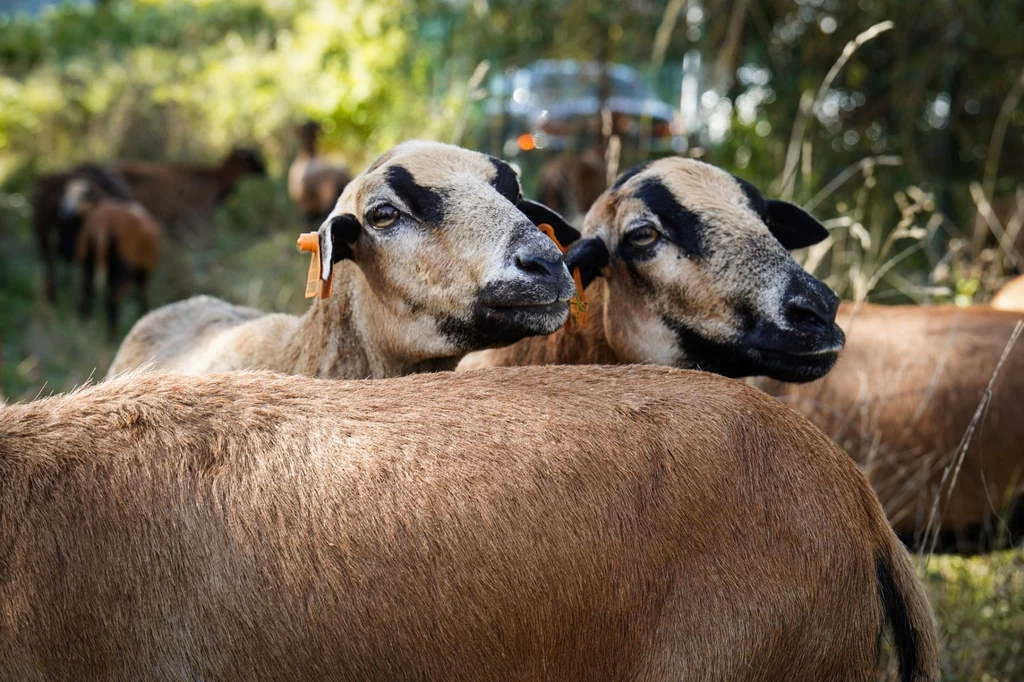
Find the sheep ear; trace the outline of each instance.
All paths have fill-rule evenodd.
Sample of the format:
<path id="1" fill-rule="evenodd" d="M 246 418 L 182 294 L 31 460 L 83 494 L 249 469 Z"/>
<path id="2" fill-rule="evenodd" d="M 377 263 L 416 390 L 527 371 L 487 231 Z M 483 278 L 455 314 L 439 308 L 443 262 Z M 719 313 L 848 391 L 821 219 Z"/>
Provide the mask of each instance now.
<path id="1" fill-rule="evenodd" d="M 564 261 L 570 272 L 578 268 L 580 272 L 581 282 L 584 289 L 595 279 L 608 264 L 610 256 L 607 247 L 602 239 L 594 237 L 577 240 L 564 254 Z"/>
<path id="2" fill-rule="evenodd" d="M 799 249 L 819 243 L 829 236 L 828 230 L 812 216 L 794 204 L 778 200 L 767 200 L 766 205 L 766 222 L 770 231 L 787 250 Z"/>
<path id="3" fill-rule="evenodd" d="M 321 278 L 327 282 L 331 277 L 333 264 L 353 257 L 353 246 L 358 239 L 362 228 L 355 216 L 351 214 L 343 214 L 330 217 L 322 225 L 319 230 L 319 246 L 321 262 Z"/>
<path id="4" fill-rule="evenodd" d="M 546 224 L 551 225 L 559 242 L 563 246 L 568 246 L 580 238 L 581 234 L 558 213 L 552 209 L 540 203 L 525 199 L 520 199 L 517 206 L 535 225 Z"/>

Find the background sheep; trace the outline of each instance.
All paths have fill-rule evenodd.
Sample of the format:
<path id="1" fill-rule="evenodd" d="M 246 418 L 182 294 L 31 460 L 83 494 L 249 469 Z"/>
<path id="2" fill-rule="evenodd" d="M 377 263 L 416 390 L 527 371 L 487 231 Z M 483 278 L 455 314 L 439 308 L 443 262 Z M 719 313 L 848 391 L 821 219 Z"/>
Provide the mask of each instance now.
<path id="1" fill-rule="evenodd" d="M 58 257 L 68 262 L 73 260 L 81 222 L 77 220 L 61 220 L 60 211 L 67 184 L 74 179 L 87 180 L 109 197 L 129 201 L 132 197 L 131 190 L 121 177 L 93 164 L 83 164 L 68 171 L 40 176 L 31 197 L 33 227 L 44 268 L 44 290 L 47 300 L 52 303 L 56 301 L 56 261 Z"/>
<path id="2" fill-rule="evenodd" d="M 0 610 L 8 624 L 0 633 L 0 676 L 12 679 L 203 679 L 656 680 L 873 680 L 883 630 L 891 624 L 904 681 L 938 680 L 938 644 L 924 591 L 866 482 L 848 457 L 802 418 L 746 385 L 709 375 L 650 367 L 509 369 L 372 382 L 342 382 L 246 373 L 197 378 L 163 375 L 122 377 L 71 395 L 0 408 L 0 557 Z"/>
<path id="3" fill-rule="evenodd" d="M 822 283 L 804 271 L 785 251 L 820 242 L 828 233 L 815 219 L 790 203 L 764 199 L 754 186 L 713 166 L 692 159 L 668 158 L 626 172 L 587 213 L 582 238 L 566 254 L 567 265 L 580 268 L 590 305 L 590 326 L 562 330 L 546 338 L 527 339 L 511 347 L 475 353 L 464 360 L 459 369 L 498 365 L 655 363 L 708 370 L 729 376 L 767 375 L 801 382 L 821 377 L 831 368 L 843 343 L 843 334 L 834 321 L 838 298 Z"/>
<path id="4" fill-rule="evenodd" d="M 231 194 L 240 180 L 247 176 L 263 176 L 267 173 L 265 163 L 258 149 L 234 148 L 218 166 L 178 163 L 157 163 L 130 161 L 119 161 L 110 165 L 110 169 L 123 178 L 130 188 L 133 195 L 154 217 L 158 222 L 169 229 L 181 226 L 209 212 Z"/>
<path id="5" fill-rule="evenodd" d="M 566 216 L 574 225 L 579 223 L 607 186 L 604 160 L 599 153 L 593 150 L 586 150 L 582 152 L 565 152 L 547 161 L 540 169 L 537 176 L 539 201 Z"/>
<path id="6" fill-rule="evenodd" d="M 95 270 L 103 270 L 106 276 L 105 306 L 109 333 L 112 338 L 116 335 L 120 304 L 129 283 L 134 285 L 140 310 L 143 314 L 148 308 L 146 284 L 159 259 L 161 231 L 144 207 L 136 202 L 129 202 L 105 196 L 101 188 L 86 179 L 74 179 L 67 183 L 62 206 L 62 215 L 66 219 L 80 222 L 82 227 L 77 239 L 75 259 L 80 265 L 82 273 L 80 311 L 84 315 L 90 315 L 93 305 Z"/>
<path id="7" fill-rule="evenodd" d="M 324 220 L 331 211 L 352 177 L 347 169 L 318 156 L 316 146 L 317 139 L 321 131 L 320 125 L 313 121 L 308 121 L 297 128 L 297 134 L 301 144 L 299 152 L 289 168 L 287 181 L 289 196 L 307 220 L 318 225 Z"/>
<path id="8" fill-rule="evenodd" d="M 334 378 L 378 378 L 428 370 L 451 369 L 466 352 L 553 331 L 566 321 L 574 286 L 556 247 L 526 216 L 556 224 L 561 239 L 570 241 L 579 234 L 552 212 L 522 199 L 518 178 L 510 166 L 491 157 L 440 143 L 403 143 L 383 156 L 349 185 L 319 235 L 323 279 L 334 278 L 332 296 L 315 302 L 305 317 L 263 313 L 203 296 L 158 309 L 138 322 L 123 343 L 111 367 L 111 374 L 151 362 L 155 367 L 195 374 L 253 367 Z"/>
<path id="9" fill-rule="evenodd" d="M 909 545 L 929 547 L 926 530 L 938 535 L 936 548 L 941 551 L 985 551 L 1024 538 L 1024 514 L 1020 497 L 1024 490 L 1024 423 L 1019 416 L 1024 394 L 1024 344 L 1015 343 L 992 388 L 991 400 L 978 412 L 994 372 L 1021 315 L 978 308 L 862 305 L 842 304 L 839 315 L 847 336 L 847 345 L 835 369 L 820 381 L 797 386 L 767 381 L 762 387 L 811 419 L 853 456 L 869 477 L 895 529 Z M 967 429 L 977 419 L 973 433 Z"/>

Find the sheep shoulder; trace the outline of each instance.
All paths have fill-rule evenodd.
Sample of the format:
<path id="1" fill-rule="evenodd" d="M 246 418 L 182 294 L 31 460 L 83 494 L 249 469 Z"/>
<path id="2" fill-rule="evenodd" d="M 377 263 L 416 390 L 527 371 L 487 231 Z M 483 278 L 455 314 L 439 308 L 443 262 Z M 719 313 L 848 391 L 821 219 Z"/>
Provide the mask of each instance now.
<path id="1" fill-rule="evenodd" d="M 227 332 L 264 318 L 289 316 L 272 316 L 256 309 L 237 305 L 210 296 L 199 296 L 164 306 L 147 314 L 137 322 L 122 343 L 108 373 L 111 376 L 133 368 L 149 365 L 156 369 L 162 368 L 191 373 L 204 370 L 196 368 L 200 365 L 212 364 L 216 359 L 209 354 L 225 348 L 217 341 Z M 220 359 L 220 363 L 229 363 L 233 357 Z M 282 325 L 278 322 L 275 326 L 279 329 Z"/>

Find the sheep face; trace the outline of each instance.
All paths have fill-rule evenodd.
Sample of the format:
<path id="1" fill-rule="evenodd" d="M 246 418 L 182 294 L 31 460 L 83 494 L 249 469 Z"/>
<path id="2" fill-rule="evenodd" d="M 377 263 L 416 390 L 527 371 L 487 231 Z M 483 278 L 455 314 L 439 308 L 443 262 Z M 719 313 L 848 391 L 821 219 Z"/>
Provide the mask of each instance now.
<path id="1" fill-rule="evenodd" d="M 267 172 L 265 162 L 261 153 L 256 149 L 244 147 L 235 147 L 229 154 L 224 161 L 223 166 L 228 169 L 236 176 L 248 175 L 265 176 Z"/>
<path id="2" fill-rule="evenodd" d="M 572 242 L 579 234 L 546 207 L 522 199 L 518 177 L 509 165 L 486 155 L 439 143 L 409 142 L 394 148 L 348 185 L 321 230 L 321 253 L 326 274 L 333 262 L 350 258 L 360 268 L 383 305 L 398 314 L 435 356 L 453 355 L 492 346 L 509 344 L 527 336 L 552 333 L 566 321 L 574 284 L 555 245 L 535 225 L 541 222 L 552 223 L 561 241 Z"/>
<path id="3" fill-rule="evenodd" d="M 844 334 L 834 321 L 839 299 L 824 284 L 804 271 L 786 251 L 822 241 L 828 233 L 815 219 L 790 203 L 765 200 L 753 185 L 715 167 L 692 159 L 668 158 L 629 171 L 598 199 L 585 219 L 584 235 L 565 256 L 570 267 L 581 267 L 585 282 L 600 274 L 607 278 L 606 331 L 610 345 L 626 360 L 700 368 L 733 377 L 763 375 L 794 382 L 818 379 L 832 368 L 844 343 Z"/>

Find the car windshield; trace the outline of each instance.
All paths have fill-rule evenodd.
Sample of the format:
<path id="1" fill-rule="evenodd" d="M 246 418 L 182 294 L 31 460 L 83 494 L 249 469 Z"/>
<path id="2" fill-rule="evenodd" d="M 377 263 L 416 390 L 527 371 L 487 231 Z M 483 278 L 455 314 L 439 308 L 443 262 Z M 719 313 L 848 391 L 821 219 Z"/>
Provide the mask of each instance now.
<path id="1" fill-rule="evenodd" d="M 578 99 L 585 97 L 597 97 L 599 93 L 599 74 L 567 73 L 548 72 L 540 74 L 534 80 L 534 91 L 539 100 L 543 102 Z M 616 97 L 642 98 L 648 96 L 641 83 L 616 75 L 609 75 L 609 96 Z"/>

